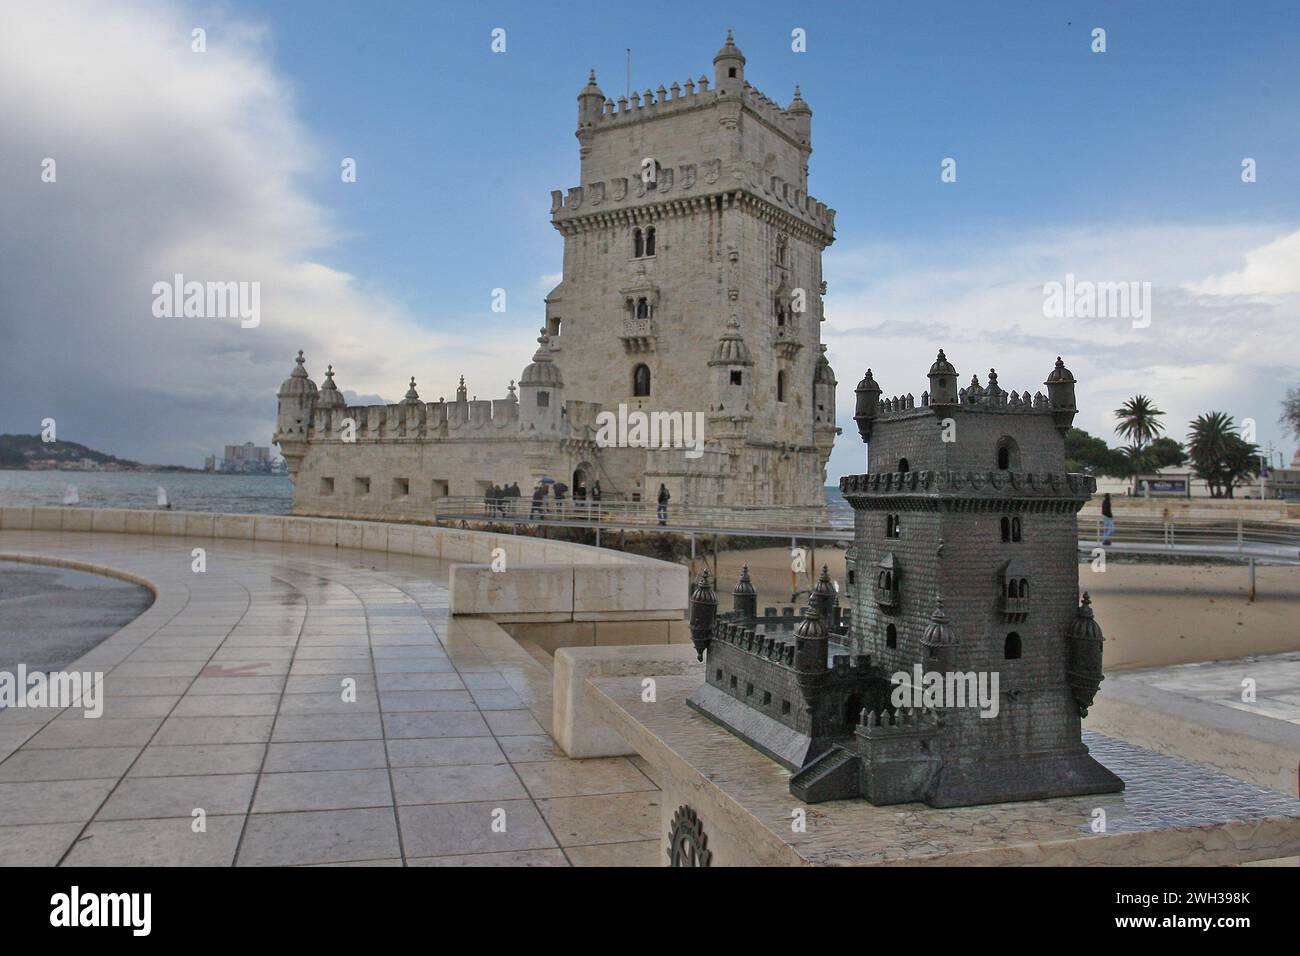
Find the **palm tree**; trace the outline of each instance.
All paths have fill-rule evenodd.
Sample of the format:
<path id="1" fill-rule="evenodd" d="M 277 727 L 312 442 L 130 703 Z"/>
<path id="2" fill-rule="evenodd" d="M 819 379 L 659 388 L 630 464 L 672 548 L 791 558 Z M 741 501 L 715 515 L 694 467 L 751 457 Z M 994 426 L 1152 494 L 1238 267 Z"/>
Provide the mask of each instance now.
<path id="1" fill-rule="evenodd" d="M 1139 394 L 1129 399 L 1114 413 L 1118 421 L 1115 431 L 1120 436 L 1129 440 L 1133 449 L 1129 457 L 1135 465 L 1142 463 L 1145 458 L 1143 453 L 1146 445 L 1158 437 L 1165 428 L 1158 419 L 1165 414 L 1145 396 Z"/>
<path id="2" fill-rule="evenodd" d="M 1188 440 L 1188 453 L 1195 473 L 1207 483 L 1213 497 L 1233 497 L 1234 485 L 1258 471 L 1257 446 L 1244 441 L 1236 430 L 1232 417 L 1225 413 L 1212 411 L 1199 416 L 1191 422 Z"/>

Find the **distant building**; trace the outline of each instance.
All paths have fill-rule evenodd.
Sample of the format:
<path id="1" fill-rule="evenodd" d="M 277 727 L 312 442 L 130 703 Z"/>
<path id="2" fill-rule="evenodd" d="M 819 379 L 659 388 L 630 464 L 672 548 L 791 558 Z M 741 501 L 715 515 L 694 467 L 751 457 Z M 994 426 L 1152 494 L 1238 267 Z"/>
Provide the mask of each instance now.
<path id="1" fill-rule="evenodd" d="M 205 460 L 205 471 L 238 474 L 285 474 L 285 467 L 283 461 L 277 459 L 269 446 L 256 446 L 250 441 L 240 445 L 226 445 L 224 451 L 224 457 L 208 456 Z"/>

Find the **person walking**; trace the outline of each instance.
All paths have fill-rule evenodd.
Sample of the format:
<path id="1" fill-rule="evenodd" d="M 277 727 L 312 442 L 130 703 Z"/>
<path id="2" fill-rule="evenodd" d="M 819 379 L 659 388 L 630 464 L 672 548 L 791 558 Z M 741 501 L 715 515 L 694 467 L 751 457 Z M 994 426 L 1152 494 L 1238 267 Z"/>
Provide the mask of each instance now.
<path id="1" fill-rule="evenodd" d="M 505 504 L 509 512 L 512 516 L 517 515 L 519 511 L 517 501 L 521 497 L 521 493 L 518 482 L 513 482 L 506 488 L 506 498 L 508 499 Z"/>
<path id="2" fill-rule="evenodd" d="M 1107 492 L 1102 499 L 1101 511 L 1103 518 L 1103 538 L 1102 545 L 1106 547 L 1110 546 L 1115 529 L 1115 523 L 1113 517 L 1112 510 L 1111 495 Z"/>
<path id="3" fill-rule="evenodd" d="M 590 494 L 596 520 L 600 521 L 602 516 L 600 506 L 602 495 L 599 480 L 593 482 Z"/>
<path id="4" fill-rule="evenodd" d="M 539 482 L 536 486 L 531 498 L 530 519 L 539 519 L 543 516 L 543 511 L 546 495 L 546 486 Z"/>
<path id="5" fill-rule="evenodd" d="M 658 524 L 664 527 L 667 523 L 667 511 L 668 503 L 671 497 L 665 484 L 661 483 L 657 499 L 657 504 Z"/>

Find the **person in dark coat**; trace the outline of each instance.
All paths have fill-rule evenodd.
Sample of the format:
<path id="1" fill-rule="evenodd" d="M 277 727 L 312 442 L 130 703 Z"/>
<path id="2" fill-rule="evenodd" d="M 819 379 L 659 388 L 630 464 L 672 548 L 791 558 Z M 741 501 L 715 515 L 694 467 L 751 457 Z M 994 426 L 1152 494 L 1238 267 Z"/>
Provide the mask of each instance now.
<path id="1" fill-rule="evenodd" d="M 667 489 L 665 484 L 661 483 L 657 499 L 658 524 L 662 526 L 666 525 L 667 521 L 667 507 L 671 496 Z"/>
<path id="2" fill-rule="evenodd" d="M 592 504 L 597 520 L 600 520 L 601 516 L 600 504 L 602 497 L 602 493 L 599 481 L 597 480 L 593 482 L 590 494 Z"/>
<path id="3" fill-rule="evenodd" d="M 532 501 L 530 513 L 530 519 L 540 518 L 542 516 L 546 494 L 546 486 L 539 482 L 532 494 Z"/>

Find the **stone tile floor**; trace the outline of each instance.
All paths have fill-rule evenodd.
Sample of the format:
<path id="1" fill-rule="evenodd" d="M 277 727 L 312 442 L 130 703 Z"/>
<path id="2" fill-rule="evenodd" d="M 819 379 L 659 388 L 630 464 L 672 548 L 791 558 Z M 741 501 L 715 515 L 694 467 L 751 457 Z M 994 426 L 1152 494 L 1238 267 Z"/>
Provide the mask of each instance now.
<path id="1" fill-rule="evenodd" d="M 428 559 L 322 547 L 233 540 L 0 530 L 0 555 L 42 555 L 130 572 L 152 582 L 159 593 L 152 608 L 69 667 L 104 672 L 104 716 L 88 720 L 80 711 L 16 708 L 0 711 L 0 865 L 653 865 L 658 862 L 659 792 L 640 757 L 569 761 L 549 737 L 551 673 L 493 623 L 447 617 L 446 563 Z M 195 547 L 206 549 L 206 571 L 191 570 Z"/>
<path id="2" fill-rule="evenodd" d="M 1185 697 L 1300 725 L 1300 651 L 1227 660 L 1124 671 L 1119 676 L 1127 682 L 1135 681 Z M 1247 678 L 1253 681 L 1253 700 L 1242 700 Z"/>

